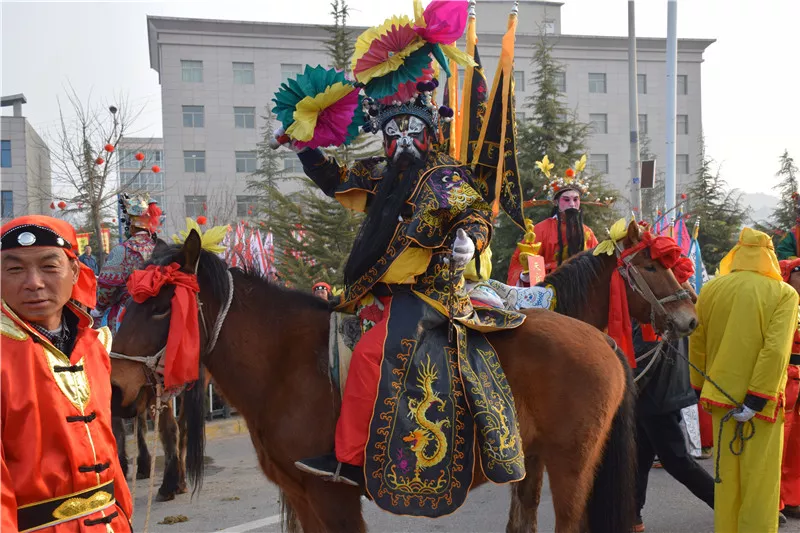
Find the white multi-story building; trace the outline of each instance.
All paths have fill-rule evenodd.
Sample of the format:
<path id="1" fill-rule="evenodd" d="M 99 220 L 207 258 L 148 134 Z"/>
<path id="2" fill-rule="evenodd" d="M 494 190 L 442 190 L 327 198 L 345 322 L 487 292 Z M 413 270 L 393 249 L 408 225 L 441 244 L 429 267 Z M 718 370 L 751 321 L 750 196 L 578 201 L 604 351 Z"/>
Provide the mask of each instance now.
<path id="1" fill-rule="evenodd" d="M 330 37 L 324 26 L 314 25 L 147 17 L 151 67 L 159 73 L 162 97 L 165 164 L 171 170 L 166 189 L 166 208 L 170 215 L 179 212 L 195 214 L 197 204 L 206 205 L 209 213 L 218 211 L 231 212 L 235 202 L 237 215 L 245 217 L 251 197 L 247 191 L 247 177 L 257 166 L 256 150 L 263 137 L 266 113 L 281 82 L 300 73 L 303 65 L 330 65 L 323 42 Z M 526 98 L 535 92 L 532 61 L 535 45 L 543 31 L 553 48 L 553 56 L 565 66 L 564 76 L 560 83 L 566 105 L 594 127 L 589 146 L 591 166 L 606 174 L 606 179 L 626 195 L 629 172 L 629 143 L 627 37 L 561 35 L 560 2 L 521 0 L 516 45 L 517 106 L 522 115 Z M 701 126 L 701 73 L 702 53 L 714 40 L 681 40 L 678 44 L 678 117 L 677 166 L 679 190 L 697 167 Z M 641 133 L 651 140 L 651 150 L 663 161 L 665 130 L 665 39 L 638 38 L 639 114 Z M 480 54 L 487 77 L 492 78 L 500 55 L 502 37 L 506 30 L 510 2 L 503 0 L 479 0 L 477 18 Z M 302 171 L 294 153 L 284 153 L 284 168 L 295 173 Z M 353 38 L 365 28 L 353 28 Z"/>
<path id="2" fill-rule="evenodd" d="M 27 102 L 23 94 L 2 97 L 2 107 L 13 106 L 13 115 L 0 117 L 0 175 L 1 215 L 3 223 L 13 217 L 34 214 L 51 214 L 50 205 L 52 198 L 52 188 L 50 154 L 48 147 L 22 114 L 22 105 Z"/>

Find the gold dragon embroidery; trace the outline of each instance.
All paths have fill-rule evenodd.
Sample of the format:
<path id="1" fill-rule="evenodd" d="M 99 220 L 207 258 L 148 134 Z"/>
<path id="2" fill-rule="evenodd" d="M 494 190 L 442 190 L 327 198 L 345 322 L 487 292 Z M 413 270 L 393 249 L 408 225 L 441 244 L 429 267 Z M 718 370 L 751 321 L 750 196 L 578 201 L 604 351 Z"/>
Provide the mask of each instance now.
<path id="1" fill-rule="evenodd" d="M 425 414 L 435 404 L 439 404 L 438 410 L 444 413 L 446 405 L 444 401 L 433 391 L 432 387 L 438 377 L 437 369 L 432 364 L 428 355 L 427 362 L 422 364 L 416 382 L 424 393 L 423 400 L 408 399 L 409 417 L 417 423 L 418 427 L 410 432 L 407 436 L 403 437 L 403 441 L 412 443 L 410 449 L 416 455 L 415 480 L 419 480 L 420 470 L 436 466 L 446 457 L 448 445 L 447 440 L 441 427 L 449 425 L 449 421 L 445 419 L 435 422 L 430 421 Z M 435 445 L 433 452 L 429 454 L 425 451 L 433 441 Z"/>

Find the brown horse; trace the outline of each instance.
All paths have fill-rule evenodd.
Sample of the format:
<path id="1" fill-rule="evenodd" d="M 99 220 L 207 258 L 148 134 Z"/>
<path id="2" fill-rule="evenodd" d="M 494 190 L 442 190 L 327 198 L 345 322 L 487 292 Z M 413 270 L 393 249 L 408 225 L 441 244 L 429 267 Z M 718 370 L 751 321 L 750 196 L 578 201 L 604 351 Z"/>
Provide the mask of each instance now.
<path id="1" fill-rule="evenodd" d="M 264 474 L 279 486 L 283 494 L 285 523 L 290 531 L 321 532 L 365 532 L 358 488 L 329 483 L 296 470 L 294 461 L 331 451 L 341 398 L 330 382 L 327 366 L 329 309 L 314 296 L 274 286 L 257 276 L 227 267 L 218 257 L 202 251 L 199 236 L 192 231 L 182 247 L 159 248 L 152 257 L 155 264 L 179 263 L 186 272 L 197 271 L 204 332 L 211 331 L 231 290 L 234 299 L 213 351 L 202 350 L 201 361 L 233 407 L 245 417 Z M 576 320 L 543 310 L 530 310 L 522 327 L 490 336 L 514 393 L 529 477 L 540 480 L 544 468 L 548 469 L 558 532 L 580 532 L 585 512 L 588 526 L 594 532 L 629 532 L 634 514 L 632 493 L 634 468 L 633 387 L 630 371 L 599 330 Z M 155 298 L 130 306 L 114 342 L 114 352 L 145 357 L 159 352 L 166 343 L 173 286 L 166 286 Z M 116 392 L 112 408 L 117 411 L 135 403 L 151 379 L 145 366 L 128 360 L 112 360 L 112 383 Z M 188 428 L 187 471 L 196 488 L 202 483 L 203 421 L 202 394 L 186 400 Z M 516 494 L 528 510 L 538 507 L 538 495 Z M 513 508 L 507 531 L 524 532 L 515 517 Z M 681 328 L 689 328 L 680 312 L 669 318 Z M 484 482 L 480 468 L 476 468 L 474 486 Z M 598 468 L 606 447 L 605 461 L 615 463 Z M 210 341 L 206 333 L 201 333 L 201 347 Z M 649 281 L 658 295 L 655 273 Z M 187 397 L 201 387 L 194 386 L 187 391 Z"/>
<path id="2" fill-rule="evenodd" d="M 609 317 L 609 288 L 612 274 L 618 267 L 617 255 L 601 254 L 597 256 L 590 250 L 575 255 L 544 279 L 538 286 L 551 286 L 555 290 L 556 312 L 585 322 L 600 330 L 607 328 Z M 655 327 L 676 338 L 690 334 L 696 328 L 696 316 L 692 305 L 697 299 L 689 284 L 680 285 L 672 273 L 650 257 L 648 249 L 644 249 L 635 259 L 633 264 L 658 300 L 677 294 L 684 294 L 683 298 L 663 305 L 671 311 L 669 315 L 653 313 L 653 305 L 635 285 L 637 281 L 632 281 L 625 286 L 630 315 L 643 325 L 655 318 Z M 536 509 L 525 502 L 538 501 L 541 489 L 541 476 L 532 476 L 529 468 L 527 477 L 512 487 L 511 511 L 510 518 L 515 524 L 515 531 L 536 531 Z M 620 244 L 622 250 L 629 248 L 640 242 L 640 227 L 632 222 L 628 228 L 628 234 Z M 610 468 L 624 459 L 607 457 L 601 464 L 601 469 Z M 601 497 L 591 499 L 590 505 L 613 505 L 612 501 L 603 502 Z M 672 317 L 681 317 L 676 323 Z M 615 495 L 609 495 L 611 501 Z M 608 448 L 607 453 L 614 452 Z"/>

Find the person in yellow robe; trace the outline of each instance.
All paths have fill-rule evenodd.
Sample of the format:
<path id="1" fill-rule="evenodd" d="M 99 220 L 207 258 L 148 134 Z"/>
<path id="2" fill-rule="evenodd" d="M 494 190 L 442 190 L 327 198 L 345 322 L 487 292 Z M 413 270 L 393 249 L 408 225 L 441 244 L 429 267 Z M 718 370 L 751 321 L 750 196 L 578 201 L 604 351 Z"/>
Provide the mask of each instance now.
<path id="1" fill-rule="evenodd" d="M 770 236 L 752 229 L 743 228 L 737 244 L 720 263 L 720 276 L 704 285 L 697 303 L 698 327 L 690 339 L 690 360 L 710 378 L 708 379 L 692 368 L 691 375 L 692 386 L 700 392 L 701 405 L 712 414 L 721 482 L 715 487 L 715 531 L 723 533 L 770 533 L 778 531 L 778 516 L 775 510 L 779 505 L 781 460 L 783 443 L 784 416 L 782 410 L 787 368 L 798 317 L 798 293 L 783 281 Z M 752 435 L 744 443 L 741 455 L 732 454 L 730 446 L 737 430 L 743 430 L 745 437 Z M 722 423 L 722 437 L 717 436 Z"/>

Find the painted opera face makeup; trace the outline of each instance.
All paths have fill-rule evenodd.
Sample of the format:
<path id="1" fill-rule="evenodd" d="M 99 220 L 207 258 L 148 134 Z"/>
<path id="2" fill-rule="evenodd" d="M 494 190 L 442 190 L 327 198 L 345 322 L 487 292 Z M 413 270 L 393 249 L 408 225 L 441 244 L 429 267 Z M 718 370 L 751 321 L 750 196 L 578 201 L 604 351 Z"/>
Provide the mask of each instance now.
<path id="1" fill-rule="evenodd" d="M 395 163 L 403 159 L 409 160 L 423 160 L 430 149 L 431 141 L 430 132 L 424 121 L 415 116 L 409 115 L 398 115 L 390 120 L 384 127 L 384 148 L 387 158 Z"/>

